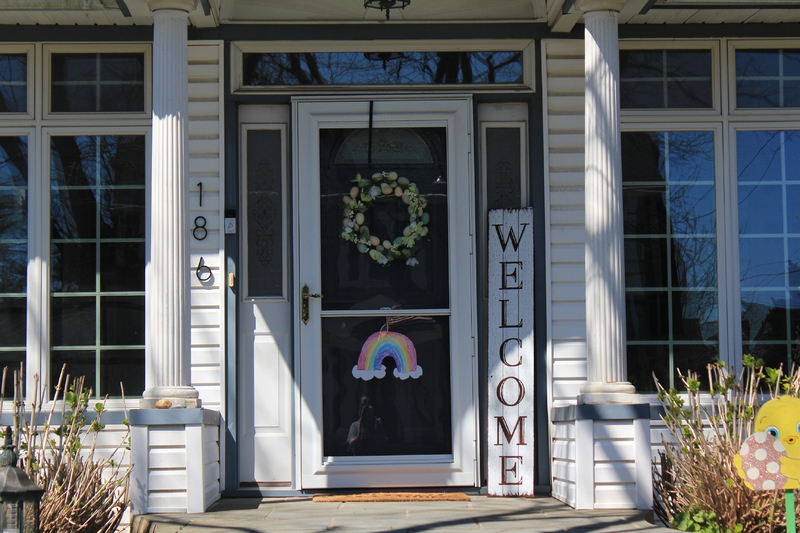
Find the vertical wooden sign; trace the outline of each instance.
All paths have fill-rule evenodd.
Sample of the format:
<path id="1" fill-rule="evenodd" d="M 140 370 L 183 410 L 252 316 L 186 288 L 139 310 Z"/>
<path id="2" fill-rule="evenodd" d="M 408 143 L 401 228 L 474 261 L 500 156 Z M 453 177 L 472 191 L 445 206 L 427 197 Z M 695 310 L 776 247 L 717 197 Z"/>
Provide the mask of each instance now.
<path id="1" fill-rule="evenodd" d="M 533 209 L 492 209 L 489 213 L 488 248 L 488 296 L 489 300 L 488 337 L 488 494 L 494 496 L 534 496 L 534 415 L 533 411 L 534 385 L 534 358 Z"/>

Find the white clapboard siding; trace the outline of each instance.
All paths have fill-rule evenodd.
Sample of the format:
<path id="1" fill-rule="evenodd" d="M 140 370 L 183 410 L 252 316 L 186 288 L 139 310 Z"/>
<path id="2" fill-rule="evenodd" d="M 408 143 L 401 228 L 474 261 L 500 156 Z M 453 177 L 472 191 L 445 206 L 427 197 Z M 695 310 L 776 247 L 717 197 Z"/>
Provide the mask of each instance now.
<path id="1" fill-rule="evenodd" d="M 577 452 L 575 438 L 575 426 L 573 421 L 565 423 L 554 423 L 552 431 L 553 437 L 552 443 L 551 490 L 554 497 L 572 506 L 576 506 L 576 458 Z"/>
<path id="2" fill-rule="evenodd" d="M 585 315 L 584 216 L 584 69 L 582 40 L 544 42 L 544 96 L 547 106 L 545 111 L 546 163 L 548 180 L 549 224 L 549 311 L 552 371 L 552 406 L 558 406 L 573 403 L 586 377 Z"/>
<path id="3" fill-rule="evenodd" d="M 204 408 L 217 410 L 221 408 L 222 395 L 224 316 L 225 275 L 222 225 L 224 149 L 222 131 L 224 126 L 223 107 L 223 46 L 221 42 L 193 41 L 188 48 L 189 106 L 188 129 L 188 183 L 190 212 L 188 222 L 190 229 L 194 228 L 196 217 L 201 216 L 205 218 L 206 239 L 199 240 L 190 235 L 191 331 L 192 355 L 191 382 L 198 390 Z M 196 276 L 196 268 L 202 257 L 203 264 L 211 269 L 211 279 L 202 283 Z M 202 206 L 199 187 L 198 183 L 202 183 Z"/>
<path id="4" fill-rule="evenodd" d="M 204 425 L 202 433 L 203 443 L 204 485 L 204 507 L 207 508 L 215 501 L 219 499 L 221 495 L 220 474 L 220 457 L 219 434 L 219 426 L 215 425 Z"/>
<path id="5" fill-rule="evenodd" d="M 636 491 L 636 450 L 634 440 L 633 423 L 629 420 L 624 421 L 595 421 L 593 425 L 594 442 L 594 477 L 595 481 L 594 500 L 594 508 L 636 508 L 637 504 Z"/>

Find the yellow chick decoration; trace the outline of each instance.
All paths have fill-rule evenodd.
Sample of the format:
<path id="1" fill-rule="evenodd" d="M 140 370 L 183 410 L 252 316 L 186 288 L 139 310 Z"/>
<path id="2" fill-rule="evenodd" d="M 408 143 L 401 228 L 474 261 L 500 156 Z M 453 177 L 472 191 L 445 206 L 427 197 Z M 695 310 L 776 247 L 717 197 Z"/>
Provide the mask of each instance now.
<path id="1" fill-rule="evenodd" d="M 738 475 L 745 480 L 745 484 L 753 490 L 800 489 L 800 399 L 788 396 L 782 396 L 766 402 L 756 414 L 755 423 L 756 432 L 744 442 L 740 451 L 733 459 Z"/>

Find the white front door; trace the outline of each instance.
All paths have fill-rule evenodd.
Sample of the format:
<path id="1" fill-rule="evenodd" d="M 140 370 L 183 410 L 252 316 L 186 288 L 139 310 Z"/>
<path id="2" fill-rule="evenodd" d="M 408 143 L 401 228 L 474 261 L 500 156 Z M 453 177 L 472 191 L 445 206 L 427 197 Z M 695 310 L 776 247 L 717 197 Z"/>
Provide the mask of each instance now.
<path id="1" fill-rule="evenodd" d="M 476 349 L 476 289 L 473 227 L 475 206 L 471 151 L 472 103 L 467 97 L 428 97 L 408 99 L 386 97 L 338 98 L 297 100 L 293 103 L 295 228 L 296 374 L 299 378 L 299 436 L 296 441 L 301 488 L 432 486 L 474 486 L 478 483 Z"/>

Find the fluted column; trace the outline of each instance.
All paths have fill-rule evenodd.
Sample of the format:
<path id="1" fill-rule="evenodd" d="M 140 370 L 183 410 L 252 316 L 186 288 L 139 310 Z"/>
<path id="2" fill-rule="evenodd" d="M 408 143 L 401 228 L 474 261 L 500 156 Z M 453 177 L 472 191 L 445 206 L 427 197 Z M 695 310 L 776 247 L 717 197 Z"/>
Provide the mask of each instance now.
<path id="1" fill-rule="evenodd" d="M 587 347 L 588 355 L 588 382 L 582 387 L 580 401 L 584 403 L 627 403 L 633 401 L 635 389 L 627 380 L 622 205 L 619 74 L 618 15 L 626 0 L 578 0 L 577 7 L 584 12 L 585 28 L 585 150 L 586 246 L 585 250 Z"/>
<path id="2" fill-rule="evenodd" d="M 153 94 L 150 235 L 149 259 L 146 270 L 146 385 L 141 406 L 147 408 L 156 406 L 199 407 L 198 391 L 190 385 L 190 371 L 189 302 L 187 228 L 186 158 L 188 101 L 187 14 L 196 7 L 196 0 L 149 0 L 148 4 L 154 15 L 153 60 Z"/>

